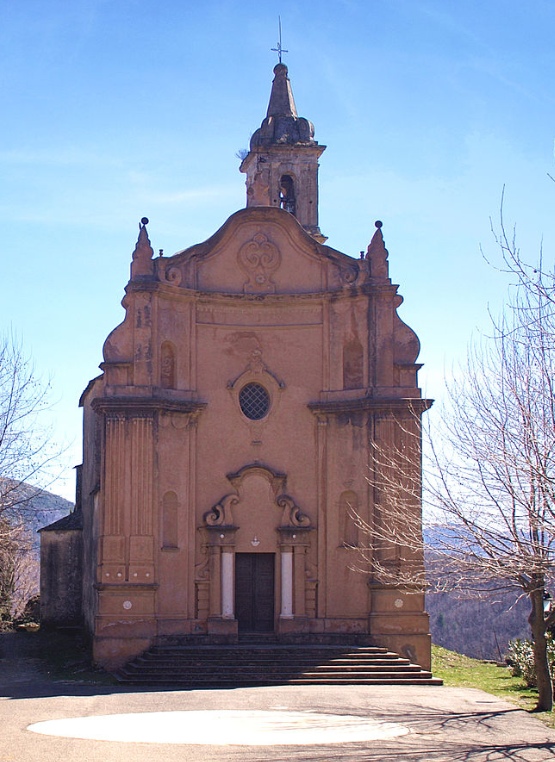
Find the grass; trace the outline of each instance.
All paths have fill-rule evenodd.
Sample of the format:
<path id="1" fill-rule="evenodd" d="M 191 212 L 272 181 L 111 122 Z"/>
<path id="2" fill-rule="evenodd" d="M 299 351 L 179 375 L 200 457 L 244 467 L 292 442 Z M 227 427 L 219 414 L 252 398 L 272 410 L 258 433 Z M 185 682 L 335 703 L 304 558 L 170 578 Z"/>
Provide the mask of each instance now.
<path id="1" fill-rule="evenodd" d="M 537 691 L 526 686 L 522 679 L 513 677 L 508 667 L 471 658 L 435 645 L 432 648 L 432 670 L 435 676 L 441 678 L 446 686 L 477 688 L 513 703 L 527 711 L 533 710 L 537 701 Z M 555 713 L 542 713 L 535 715 L 551 728 L 555 727 Z"/>

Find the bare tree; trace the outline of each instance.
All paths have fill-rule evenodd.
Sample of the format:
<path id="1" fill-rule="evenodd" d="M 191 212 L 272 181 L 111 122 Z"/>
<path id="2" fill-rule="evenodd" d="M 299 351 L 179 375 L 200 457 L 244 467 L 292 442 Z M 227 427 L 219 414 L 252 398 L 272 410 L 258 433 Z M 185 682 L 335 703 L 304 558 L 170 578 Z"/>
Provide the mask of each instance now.
<path id="1" fill-rule="evenodd" d="M 0 519 L 0 629 L 4 622 L 11 621 L 12 613 L 12 600 L 15 583 L 15 558 L 17 551 L 17 545 L 10 527 L 5 520 Z"/>
<path id="2" fill-rule="evenodd" d="M 2 622 L 9 623 L 22 615 L 27 603 L 32 597 L 37 595 L 39 590 L 38 569 L 38 563 L 32 530 L 27 527 L 25 521 L 0 521 L 0 527 L 3 531 L 0 543 L 0 628 Z"/>
<path id="3" fill-rule="evenodd" d="M 430 577 L 442 589 L 455 589 L 487 594 L 496 589 L 516 589 L 530 600 L 535 665 L 538 683 L 538 711 L 553 710 L 553 687 L 548 663 L 546 633 L 555 623 L 555 613 L 545 609 L 546 589 L 555 567 L 555 282 L 537 269 L 524 265 L 513 242 L 505 236 L 500 239 L 507 267 L 517 276 L 514 292 L 502 319 L 492 322 L 492 335 L 475 344 L 464 367 L 448 390 L 448 404 L 439 432 L 431 439 L 425 466 L 424 502 L 431 515 Z M 419 559 L 423 550 L 420 516 L 413 508 L 420 496 L 420 484 L 413 465 L 419 455 L 420 437 L 406 428 L 395 452 L 376 451 L 371 470 L 379 519 L 369 524 L 354 517 L 369 541 L 358 557 L 368 572 L 387 583 L 420 588 L 425 584 Z M 396 548 L 397 565 L 386 561 L 395 555 L 379 550 L 388 546 Z"/>
<path id="4" fill-rule="evenodd" d="M 38 378 L 29 359 L 25 356 L 20 346 L 12 336 L 0 338 L 0 610 L 2 618 L 7 618 L 11 611 L 13 592 L 19 578 L 24 574 L 29 545 L 29 533 L 26 527 L 29 515 L 33 510 L 32 500 L 41 490 L 49 476 L 49 468 L 54 462 L 57 455 L 51 444 L 49 431 L 41 426 L 41 415 L 48 407 L 48 386 Z"/>

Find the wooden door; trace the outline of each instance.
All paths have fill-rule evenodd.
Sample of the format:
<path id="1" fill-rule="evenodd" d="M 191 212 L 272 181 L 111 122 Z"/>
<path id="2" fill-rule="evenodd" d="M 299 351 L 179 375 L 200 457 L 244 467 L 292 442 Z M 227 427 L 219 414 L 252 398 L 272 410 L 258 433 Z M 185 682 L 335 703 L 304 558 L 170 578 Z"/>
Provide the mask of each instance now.
<path id="1" fill-rule="evenodd" d="M 269 553 L 236 553 L 235 558 L 235 610 L 239 631 L 246 632 L 274 632 L 274 580 L 275 554 Z"/>

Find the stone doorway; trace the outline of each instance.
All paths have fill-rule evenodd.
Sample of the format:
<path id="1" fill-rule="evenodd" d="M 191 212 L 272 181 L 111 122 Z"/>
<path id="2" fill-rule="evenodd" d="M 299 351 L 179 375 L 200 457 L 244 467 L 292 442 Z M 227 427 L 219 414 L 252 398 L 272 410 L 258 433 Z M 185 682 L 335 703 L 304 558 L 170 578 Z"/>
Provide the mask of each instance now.
<path id="1" fill-rule="evenodd" d="M 239 632 L 274 632 L 275 553 L 235 553 L 235 611 Z"/>

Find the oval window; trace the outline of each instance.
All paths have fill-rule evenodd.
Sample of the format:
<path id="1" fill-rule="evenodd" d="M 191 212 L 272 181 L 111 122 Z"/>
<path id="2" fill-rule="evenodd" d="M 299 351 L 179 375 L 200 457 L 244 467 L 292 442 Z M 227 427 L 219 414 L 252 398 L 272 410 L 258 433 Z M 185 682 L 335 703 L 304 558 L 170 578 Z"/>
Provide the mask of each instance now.
<path id="1" fill-rule="evenodd" d="M 239 402 L 241 410 L 246 417 L 252 420 L 259 420 L 265 417 L 269 411 L 270 403 L 270 398 L 268 392 L 262 385 L 253 382 L 245 385 L 241 390 L 239 396 Z"/>

